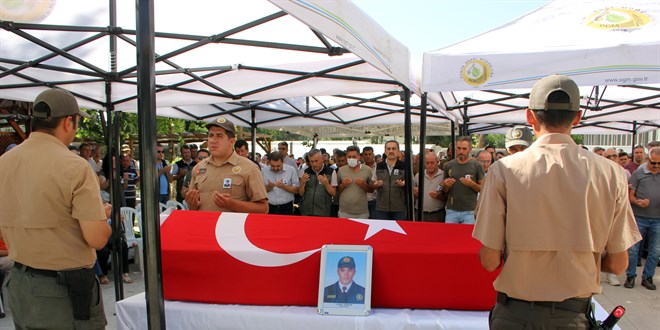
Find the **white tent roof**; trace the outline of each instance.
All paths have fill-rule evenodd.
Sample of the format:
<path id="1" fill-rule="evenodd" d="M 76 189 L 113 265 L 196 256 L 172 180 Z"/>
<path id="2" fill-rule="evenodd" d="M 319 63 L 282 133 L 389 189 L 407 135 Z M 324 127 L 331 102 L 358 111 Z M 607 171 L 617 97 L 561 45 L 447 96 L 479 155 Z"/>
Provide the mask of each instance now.
<path id="1" fill-rule="evenodd" d="M 167 1 L 157 2 L 155 6 L 156 98 L 158 115 L 190 119 L 210 120 L 228 110 L 239 119 L 237 125 L 251 122 L 249 108 L 243 113 L 232 109 L 259 104 L 257 121 L 260 127 L 291 125 L 319 125 L 328 123 L 323 117 L 340 118 L 329 123 L 354 123 L 364 119 L 370 123 L 375 115 L 388 116 L 383 121 L 403 123 L 403 101 L 395 93 L 402 91 L 402 85 L 412 89 L 409 50 L 350 2 L 302 1 L 272 1 L 276 6 L 263 0 L 225 1 L 201 0 L 189 5 Z M 81 106 L 94 109 L 137 111 L 135 25 L 135 2 L 117 1 L 116 28 L 110 21 L 111 11 L 107 1 L 68 0 L 32 2 L 27 1 L 13 7 L 0 0 L 0 99 L 31 101 L 43 88 L 56 86 L 70 90 L 78 97 Z M 342 102 L 308 103 L 308 95 L 319 99 L 337 96 Z M 117 40 L 116 53 L 110 54 L 113 37 Z M 369 97 L 374 93 L 382 95 L 372 102 Z M 384 106 L 390 111 L 373 110 Z M 308 120 L 318 116 L 319 120 Z"/>
<path id="2" fill-rule="evenodd" d="M 501 132 L 511 125 L 525 122 L 523 110 L 526 106 L 529 90 L 535 81 L 544 76 L 555 73 L 571 76 L 581 87 L 581 104 L 585 114 L 584 122 L 574 130 L 577 134 L 638 132 L 660 128 L 660 3 L 656 1 L 635 0 L 617 1 L 579 1 L 557 0 L 499 28 L 446 48 L 424 54 L 422 90 L 430 93 L 429 99 L 438 107 L 449 110 L 459 122 L 469 124 L 471 132 Z"/>

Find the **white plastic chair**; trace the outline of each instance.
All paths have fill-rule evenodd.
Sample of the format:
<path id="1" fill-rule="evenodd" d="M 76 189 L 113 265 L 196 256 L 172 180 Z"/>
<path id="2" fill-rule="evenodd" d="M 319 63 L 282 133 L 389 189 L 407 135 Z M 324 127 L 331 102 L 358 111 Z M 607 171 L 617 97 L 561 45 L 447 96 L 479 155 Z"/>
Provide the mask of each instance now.
<path id="1" fill-rule="evenodd" d="M 169 200 L 166 204 L 167 207 L 172 209 L 173 210 L 178 210 L 176 209 L 183 210 L 188 210 L 188 208 L 183 204 L 175 200 Z"/>
<path id="2" fill-rule="evenodd" d="M 160 210 L 160 214 L 161 213 L 168 209 L 168 206 L 167 205 L 163 203 L 159 203 Z"/>
<path id="3" fill-rule="evenodd" d="M 139 266 L 140 272 L 143 272 L 143 263 L 142 256 L 143 242 L 141 237 L 137 238 L 135 234 L 136 221 L 137 219 L 139 232 L 142 233 L 141 219 L 139 218 L 138 213 L 135 209 L 128 207 L 121 207 L 120 211 L 123 218 L 123 222 L 125 230 L 126 241 L 129 248 L 134 248 L 134 257 L 136 262 Z"/>

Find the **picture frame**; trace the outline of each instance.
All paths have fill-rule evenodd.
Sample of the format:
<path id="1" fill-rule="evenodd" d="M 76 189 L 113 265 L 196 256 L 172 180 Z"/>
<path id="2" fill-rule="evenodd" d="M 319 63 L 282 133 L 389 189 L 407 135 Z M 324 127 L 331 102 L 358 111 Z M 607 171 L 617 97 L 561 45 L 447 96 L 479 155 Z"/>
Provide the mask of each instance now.
<path id="1" fill-rule="evenodd" d="M 318 296 L 318 313 L 324 315 L 339 315 L 366 316 L 371 313 L 371 298 L 373 254 L 373 248 L 368 245 L 339 245 L 330 244 L 322 246 Z"/>

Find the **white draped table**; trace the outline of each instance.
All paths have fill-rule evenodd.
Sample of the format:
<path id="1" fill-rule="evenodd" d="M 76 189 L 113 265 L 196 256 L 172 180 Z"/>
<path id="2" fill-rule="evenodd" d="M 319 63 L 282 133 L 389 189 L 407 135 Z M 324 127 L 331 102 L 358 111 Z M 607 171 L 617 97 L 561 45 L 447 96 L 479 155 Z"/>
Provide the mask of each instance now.
<path id="1" fill-rule="evenodd" d="M 238 329 L 293 330 L 297 329 L 304 330 L 369 329 L 404 329 L 408 330 L 441 329 L 463 330 L 474 329 L 488 329 L 488 311 L 432 310 L 418 309 L 390 309 L 374 308 L 370 316 L 365 317 L 355 316 L 338 316 L 318 315 L 315 307 L 289 306 L 262 306 L 210 304 L 174 301 L 165 301 L 166 324 L 168 329 Z M 145 293 L 142 293 L 118 302 L 116 306 L 117 324 L 118 329 L 147 329 Z M 608 315 L 597 302 L 596 305 L 598 319 L 603 319 Z"/>

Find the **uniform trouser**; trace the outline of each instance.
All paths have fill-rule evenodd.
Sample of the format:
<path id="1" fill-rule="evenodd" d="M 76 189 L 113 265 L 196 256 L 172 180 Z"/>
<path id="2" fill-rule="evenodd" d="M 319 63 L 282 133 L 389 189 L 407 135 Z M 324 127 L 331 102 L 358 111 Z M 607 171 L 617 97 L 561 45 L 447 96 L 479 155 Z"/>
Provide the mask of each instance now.
<path id="1" fill-rule="evenodd" d="M 581 313 L 527 303 L 523 302 L 511 301 L 505 304 L 497 303 L 492 310 L 489 316 L 489 325 L 491 330 L 500 330 L 523 329 L 530 330 L 553 329 L 590 329 L 590 323 L 585 313 Z"/>
<path id="2" fill-rule="evenodd" d="M 8 302 L 12 311 L 15 329 L 105 329 L 106 321 L 101 293 L 98 280 L 95 281 L 92 293 L 92 301 L 91 316 L 89 320 L 75 320 L 73 314 L 73 308 L 67 284 L 58 284 L 57 278 L 30 273 L 29 271 L 13 268 L 10 272 L 6 284 L 8 295 Z"/>

